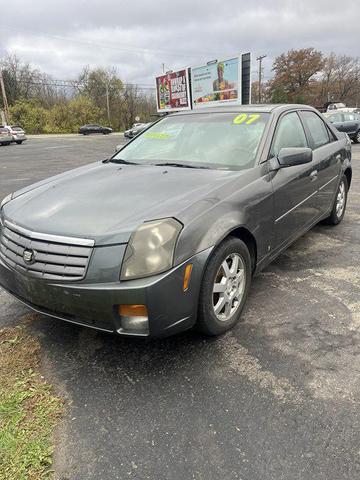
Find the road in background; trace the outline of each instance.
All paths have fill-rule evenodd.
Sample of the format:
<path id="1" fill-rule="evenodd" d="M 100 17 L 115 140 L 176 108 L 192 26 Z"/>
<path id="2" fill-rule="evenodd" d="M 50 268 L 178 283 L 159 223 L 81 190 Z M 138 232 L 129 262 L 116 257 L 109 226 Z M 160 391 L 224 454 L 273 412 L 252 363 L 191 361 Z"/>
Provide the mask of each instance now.
<path id="1" fill-rule="evenodd" d="M 12 144 L 8 146 L 0 146 L 0 196 L 8 193 L 42 179 L 97 160 L 102 160 L 113 154 L 117 145 L 126 143 L 122 134 L 112 134 L 110 135 L 91 135 L 87 136 L 75 135 L 44 135 L 29 139 L 21 145 Z"/>
<path id="2" fill-rule="evenodd" d="M 297 242 L 254 280 L 251 294 L 240 325 L 220 338 L 208 339 L 191 332 L 160 341 L 144 342 L 107 335 L 35 314 L 0 290 L 0 325 L 14 325 L 26 321 L 32 333 L 41 340 L 45 375 L 71 402 L 63 427 L 58 436 L 56 459 L 57 480 L 139 479 L 164 480 L 233 480 L 353 480 L 360 476 L 360 268 L 360 146 L 354 146 L 354 175 L 347 213 L 341 225 L 334 227 L 319 225 Z M 111 135 L 107 137 L 92 137 L 37 139 L 20 146 L 0 147 L 0 197 L 34 181 L 110 155 L 120 138 Z"/>

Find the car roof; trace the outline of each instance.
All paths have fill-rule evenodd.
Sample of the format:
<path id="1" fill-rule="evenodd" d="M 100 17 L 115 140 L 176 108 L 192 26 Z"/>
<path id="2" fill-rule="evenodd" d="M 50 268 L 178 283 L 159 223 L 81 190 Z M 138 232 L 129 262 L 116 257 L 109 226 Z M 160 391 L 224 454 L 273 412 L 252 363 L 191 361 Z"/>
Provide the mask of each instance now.
<path id="1" fill-rule="evenodd" d="M 274 112 L 281 113 L 284 111 L 296 109 L 307 109 L 315 111 L 316 109 L 310 106 L 302 104 L 251 104 L 247 105 L 242 105 L 220 106 L 212 107 L 208 106 L 195 109 L 191 110 L 175 112 L 170 115 L 180 115 L 210 113 L 226 113 L 247 112 L 270 113 Z"/>

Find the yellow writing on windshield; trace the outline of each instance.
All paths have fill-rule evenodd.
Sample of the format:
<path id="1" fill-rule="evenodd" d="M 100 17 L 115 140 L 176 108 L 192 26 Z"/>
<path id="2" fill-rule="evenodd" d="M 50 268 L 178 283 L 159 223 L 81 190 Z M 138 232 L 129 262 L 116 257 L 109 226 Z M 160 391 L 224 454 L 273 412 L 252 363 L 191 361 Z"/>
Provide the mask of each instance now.
<path id="1" fill-rule="evenodd" d="M 170 138 L 170 135 L 166 133 L 156 132 L 149 132 L 144 134 L 144 137 L 154 139 L 166 139 Z"/>
<path id="2" fill-rule="evenodd" d="M 244 113 L 237 115 L 233 120 L 233 124 L 238 125 L 244 124 L 249 125 L 250 125 L 257 121 L 261 116 L 260 114 L 249 114 Z"/>

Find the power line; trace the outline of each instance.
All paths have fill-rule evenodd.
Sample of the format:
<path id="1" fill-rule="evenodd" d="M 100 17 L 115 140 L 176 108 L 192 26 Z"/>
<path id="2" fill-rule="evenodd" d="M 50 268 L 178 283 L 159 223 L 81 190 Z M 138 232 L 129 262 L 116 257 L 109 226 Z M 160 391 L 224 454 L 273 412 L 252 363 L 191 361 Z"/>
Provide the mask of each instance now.
<path id="1" fill-rule="evenodd" d="M 54 80 L 45 82 L 39 81 L 31 81 L 19 79 L 16 79 L 17 82 L 21 84 L 39 86 L 61 87 L 70 88 L 77 88 L 85 84 L 76 80 Z M 129 87 L 135 87 L 141 90 L 156 90 L 157 87 L 146 84 L 128 83 L 123 83 L 124 86 Z"/>

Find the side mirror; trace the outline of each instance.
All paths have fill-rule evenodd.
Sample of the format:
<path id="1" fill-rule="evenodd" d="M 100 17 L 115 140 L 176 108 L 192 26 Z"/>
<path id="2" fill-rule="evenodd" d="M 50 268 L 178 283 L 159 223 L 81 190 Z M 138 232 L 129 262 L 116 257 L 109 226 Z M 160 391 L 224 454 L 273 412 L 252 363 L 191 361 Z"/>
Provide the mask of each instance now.
<path id="1" fill-rule="evenodd" d="M 290 148 L 282 148 L 278 154 L 277 159 L 279 164 L 279 168 L 289 167 L 309 163 L 312 161 L 312 149 L 308 148 L 288 147 Z"/>

